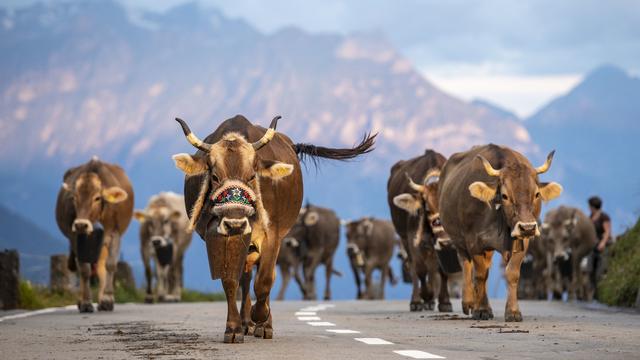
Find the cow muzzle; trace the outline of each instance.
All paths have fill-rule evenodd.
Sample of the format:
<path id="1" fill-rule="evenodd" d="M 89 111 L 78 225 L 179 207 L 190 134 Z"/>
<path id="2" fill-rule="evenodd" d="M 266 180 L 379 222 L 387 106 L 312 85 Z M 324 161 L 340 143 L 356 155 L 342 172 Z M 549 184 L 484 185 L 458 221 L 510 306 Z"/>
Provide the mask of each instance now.
<path id="1" fill-rule="evenodd" d="M 511 232 L 511 237 L 517 238 L 539 236 L 540 232 L 538 226 L 536 222 L 524 222 L 518 221 Z"/>
<path id="2" fill-rule="evenodd" d="M 168 242 L 164 237 L 160 236 L 152 236 L 151 239 L 151 244 L 155 247 L 157 247 L 166 246 Z"/>
<path id="3" fill-rule="evenodd" d="M 571 255 L 571 251 L 570 249 L 566 249 L 561 251 L 556 251 L 554 252 L 554 256 L 555 260 L 559 262 L 562 261 L 567 261 L 570 259 Z"/>
<path id="4" fill-rule="evenodd" d="M 91 234 L 93 231 L 93 225 L 91 221 L 87 219 L 75 219 L 72 225 L 72 231 L 81 234 Z"/>
<path id="5" fill-rule="evenodd" d="M 248 218 L 235 219 L 231 218 L 223 217 L 220 221 L 217 231 L 219 234 L 228 236 L 241 235 L 247 235 L 251 233 L 252 229 L 250 224 Z"/>

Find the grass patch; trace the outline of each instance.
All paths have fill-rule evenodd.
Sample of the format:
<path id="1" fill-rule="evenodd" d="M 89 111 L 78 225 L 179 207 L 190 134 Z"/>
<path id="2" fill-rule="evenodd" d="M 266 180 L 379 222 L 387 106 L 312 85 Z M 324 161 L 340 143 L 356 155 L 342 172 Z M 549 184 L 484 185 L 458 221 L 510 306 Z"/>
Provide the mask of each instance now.
<path id="1" fill-rule="evenodd" d="M 184 289 L 182 293 L 182 302 L 201 302 L 222 301 L 226 301 L 226 297 L 224 293 L 206 293 L 194 290 Z"/>
<path id="2" fill-rule="evenodd" d="M 611 248 L 609 252 L 607 273 L 598 284 L 598 297 L 600 301 L 609 305 L 630 307 L 635 305 L 640 285 L 640 218 L 635 226 L 622 235 Z"/>
<path id="3" fill-rule="evenodd" d="M 20 303 L 19 308 L 29 310 L 35 310 L 52 307 L 61 307 L 76 304 L 78 296 L 76 291 L 58 292 L 54 292 L 45 286 L 31 284 L 29 281 L 23 280 L 20 283 Z M 142 289 L 121 286 L 117 281 L 114 293 L 116 303 L 140 303 L 144 302 L 145 294 Z M 226 300 L 224 293 L 206 293 L 194 290 L 185 289 L 182 293 L 182 302 L 201 302 L 222 301 Z M 98 291 L 97 286 L 92 288 L 92 300 L 97 303 L 97 295 Z"/>

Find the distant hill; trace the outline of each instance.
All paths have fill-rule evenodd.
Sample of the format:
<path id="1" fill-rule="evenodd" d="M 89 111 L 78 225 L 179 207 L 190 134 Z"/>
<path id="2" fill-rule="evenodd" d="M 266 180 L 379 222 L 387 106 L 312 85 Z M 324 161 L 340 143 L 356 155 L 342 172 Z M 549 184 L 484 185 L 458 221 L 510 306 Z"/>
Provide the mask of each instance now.
<path id="1" fill-rule="evenodd" d="M 569 195 L 567 201 L 576 203 L 585 209 L 587 198 L 592 195 L 600 195 L 604 201 L 605 210 L 611 213 L 617 221 L 615 225 L 618 230 L 623 226 L 633 225 L 640 207 L 640 171 L 636 165 L 640 159 L 637 143 L 640 138 L 640 79 L 628 74 L 623 70 L 611 65 L 604 65 L 586 75 L 583 81 L 565 95 L 554 100 L 526 120 L 526 126 L 538 145 L 543 149 L 557 149 L 556 166 L 552 167 L 549 178 L 555 178 L 564 183 Z"/>
<path id="2" fill-rule="evenodd" d="M 43 230 L 32 222 L 0 205 L 0 251 L 7 249 L 14 249 L 18 250 L 20 257 L 20 272 L 22 277 L 38 283 L 48 284 L 49 280 L 50 255 L 60 253 L 68 253 L 68 243 L 58 238 Z"/>

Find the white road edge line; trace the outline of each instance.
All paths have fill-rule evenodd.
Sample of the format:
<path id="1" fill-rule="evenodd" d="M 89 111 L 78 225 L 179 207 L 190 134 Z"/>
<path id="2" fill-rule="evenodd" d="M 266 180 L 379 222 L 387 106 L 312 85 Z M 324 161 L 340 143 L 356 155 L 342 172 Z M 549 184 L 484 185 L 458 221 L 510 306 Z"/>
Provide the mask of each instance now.
<path id="1" fill-rule="evenodd" d="M 329 327 L 336 326 L 336 325 L 330 322 L 307 322 L 308 325 L 315 326 Z"/>
<path id="2" fill-rule="evenodd" d="M 440 356 L 426 352 L 417 350 L 394 350 L 393 352 L 397 354 L 415 359 L 445 359 L 445 357 Z"/>
<path id="3" fill-rule="evenodd" d="M 327 333 L 328 332 L 339 334 L 357 334 L 361 333 L 360 331 L 345 329 L 326 329 Z"/>
<path id="4" fill-rule="evenodd" d="M 0 318 L 0 322 L 30 317 L 33 316 L 55 312 L 59 310 L 69 310 L 76 309 L 78 305 L 68 305 L 70 306 L 58 307 L 54 307 L 31 311 L 24 312 L 12 315 L 8 315 Z"/>
<path id="5" fill-rule="evenodd" d="M 321 320 L 321 318 L 317 316 L 301 316 L 303 317 L 298 317 L 298 320 L 303 321 L 317 321 Z"/>
<path id="6" fill-rule="evenodd" d="M 365 343 L 365 344 L 370 345 L 393 345 L 393 343 L 380 338 L 354 338 L 354 340 Z"/>

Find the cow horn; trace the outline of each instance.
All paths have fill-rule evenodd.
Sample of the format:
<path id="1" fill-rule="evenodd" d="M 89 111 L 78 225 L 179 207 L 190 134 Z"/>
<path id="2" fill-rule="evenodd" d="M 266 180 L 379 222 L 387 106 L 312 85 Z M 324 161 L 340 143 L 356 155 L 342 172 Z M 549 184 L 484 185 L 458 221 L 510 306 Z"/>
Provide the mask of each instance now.
<path id="1" fill-rule="evenodd" d="M 481 159 L 484 167 L 487 174 L 491 176 L 500 176 L 501 172 L 502 171 L 494 169 L 487 159 L 485 158 L 481 155 L 477 155 L 477 157 Z"/>
<path id="2" fill-rule="evenodd" d="M 536 168 L 537 175 L 538 174 L 546 173 L 551 165 L 555 152 L 555 149 L 548 154 L 548 155 L 544 164 Z"/>
<path id="3" fill-rule="evenodd" d="M 405 176 L 406 176 L 409 182 L 410 187 L 414 190 L 418 192 L 422 193 L 425 191 L 425 187 L 424 185 L 420 185 L 414 182 L 408 173 L 405 172 Z"/>
<path id="4" fill-rule="evenodd" d="M 208 153 L 211 151 L 211 144 L 208 144 L 199 139 L 196 135 L 192 133 L 186 122 L 179 118 L 174 119 L 180 124 L 185 135 L 190 144 L 203 152 Z"/>
<path id="5" fill-rule="evenodd" d="M 252 145 L 255 151 L 259 150 L 261 148 L 266 145 L 269 141 L 271 141 L 275 134 L 276 130 L 277 123 L 281 116 L 277 115 L 279 116 L 274 117 L 270 124 L 269 128 L 267 130 L 261 139 L 253 143 Z"/>
<path id="6" fill-rule="evenodd" d="M 428 184 L 431 179 L 436 178 L 440 176 L 440 170 L 436 168 L 429 170 L 426 175 L 424 180 L 424 184 Z"/>

